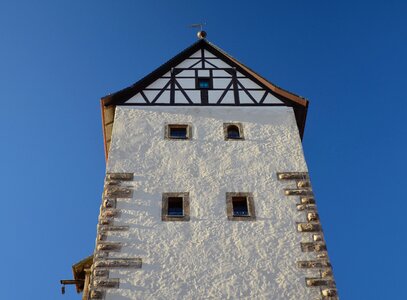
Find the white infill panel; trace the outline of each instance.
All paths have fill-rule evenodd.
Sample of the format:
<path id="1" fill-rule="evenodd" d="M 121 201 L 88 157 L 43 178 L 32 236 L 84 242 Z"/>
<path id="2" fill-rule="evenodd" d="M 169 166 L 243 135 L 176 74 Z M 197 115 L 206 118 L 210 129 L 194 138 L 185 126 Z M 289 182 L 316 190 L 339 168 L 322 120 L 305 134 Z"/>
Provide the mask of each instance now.
<path id="1" fill-rule="evenodd" d="M 282 104 L 283 102 L 273 95 L 269 93 L 268 94 L 265 99 L 263 103 L 266 104 Z"/>
<path id="2" fill-rule="evenodd" d="M 213 70 L 213 76 L 215 77 L 219 76 L 220 77 L 232 77 L 232 75 L 231 75 L 225 71 L 223 70 Z"/>
<path id="3" fill-rule="evenodd" d="M 189 68 L 194 65 L 195 65 L 194 68 L 199 68 L 201 67 L 201 63 L 197 63 L 201 60 L 199 59 L 195 59 L 196 58 L 192 59 L 187 59 L 182 62 L 175 67 L 176 68 Z"/>
<path id="4" fill-rule="evenodd" d="M 149 90 L 145 90 L 143 91 L 145 95 L 149 101 L 150 102 L 152 102 L 156 96 L 157 96 L 160 91 L 158 91 L 154 90 L 154 91 Z"/>
<path id="5" fill-rule="evenodd" d="M 200 91 L 194 90 L 193 91 L 189 90 L 184 92 L 186 92 L 186 93 L 189 97 L 193 103 L 201 103 L 201 100 Z"/>
<path id="6" fill-rule="evenodd" d="M 177 81 L 182 88 L 195 88 L 195 78 L 190 78 L 192 79 L 186 78 L 176 78 Z M 179 89 L 179 87 L 177 86 L 174 87 L 177 89 Z"/>
<path id="7" fill-rule="evenodd" d="M 175 91 L 175 103 L 178 104 L 187 104 L 189 103 L 187 99 L 185 97 L 181 91 Z"/>
<path id="8" fill-rule="evenodd" d="M 210 90 L 209 92 L 208 90 L 208 102 L 211 104 L 216 104 L 219 99 L 223 93 L 225 91 L 214 91 Z"/>
<path id="9" fill-rule="evenodd" d="M 126 103 L 143 104 L 147 103 L 146 102 L 140 93 L 137 94 L 129 99 L 129 100 L 126 101 Z"/>
<path id="10" fill-rule="evenodd" d="M 259 89 L 263 88 L 251 80 L 247 78 L 238 78 L 238 80 L 244 87 L 248 89 L 249 88 L 253 88 Z"/>
<path id="11" fill-rule="evenodd" d="M 177 77 L 180 76 L 195 77 L 195 71 L 193 70 L 182 70 L 181 72 L 177 74 Z"/>
<path id="12" fill-rule="evenodd" d="M 169 103 L 170 101 L 170 92 L 168 91 L 164 91 L 166 92 L 163 92 L 157 100 L 156 103 Z"/>
<path id="13" fill-rule="evenodd" d="M 212 59 L 207 61 L 210 63 L 206 63 L 205 66 L 208 68 L 232 68 L 231 66 L 219 59 Z M 210 65 L 211 64 L 213 65 Z"/>
<path id="14" fill-rule="evenodd" d="M 265 93 L 265 91 L 263 90 L 261 91 L 249 91 L 253 98 L 258 102 L 260 102 Z"/>
<path id="15" fill-rule="evenodd" d="M 204 50 L 204 54 L 205 58 L 215 58 L 216 56 L 210 52 L 206 50 Z"/>
<path id="16" fill-rule="evenodd" d="M 198 70 L 198 76 L 201 77 L 209 77 L 210 75 L 210 74 L 209 70 Z"/>
<path id="17" fill-rule="evenodd" d="M 223 99 L 221 103 L 224 104 L 234 104 L 235 102 L 234 92 L 232 91 L 228 91 Z"/>
<path id="18" fill-rule="evenodd" d="M 153 82 L 153 83 L 146 87 L 146 89 L 155 88 L 163 88 L 169 81 L 169 79 L 159 79 Z"/>
<path id="19" fill-rule="evenodd" d="M 214 78 L 213 81 L 213 87 L 216 88 L 225 88 L 231 83 L 231 79 L 223 78 L 218 78 L 220 79 Z"/>
<path id="20" fill-rule="evenodd" d="M 198 50 L 198 51 L 191 55 L 190 58 L 201 58 L 201 50 Z"/>
<path id="21" fill-rule="evenodd" d="M 243 104 L 252 104 L 254 103 L 252 99 L 246 94 L 247 93 L 243 91 L 239 91 L 239 95 L 240 103 Z"/>

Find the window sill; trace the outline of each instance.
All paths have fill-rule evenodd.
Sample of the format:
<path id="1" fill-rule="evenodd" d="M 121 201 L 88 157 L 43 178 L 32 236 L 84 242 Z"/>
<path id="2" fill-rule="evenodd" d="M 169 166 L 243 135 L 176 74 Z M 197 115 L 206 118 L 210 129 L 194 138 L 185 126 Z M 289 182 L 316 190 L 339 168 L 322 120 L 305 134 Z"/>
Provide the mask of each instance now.
<path id="1" fill-rule="evenodd" d="M 190 217 L 188 216 L 162 216 L 162 221 L 189 221 L 190 219 Z"/>
<path id="2" fill-rule="evenodd" d="M 256 219 L 256 217 L 254 216 L 228 216 L 228 220 L 231 221 L 255 221 Z"/>

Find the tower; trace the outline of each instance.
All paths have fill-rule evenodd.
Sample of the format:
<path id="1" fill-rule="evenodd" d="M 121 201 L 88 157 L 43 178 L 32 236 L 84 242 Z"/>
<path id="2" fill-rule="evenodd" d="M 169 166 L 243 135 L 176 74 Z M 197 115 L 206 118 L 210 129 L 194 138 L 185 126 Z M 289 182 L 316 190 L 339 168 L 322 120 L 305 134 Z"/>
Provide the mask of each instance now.
<path id="1" fill-rule="evenodd" d="M 96 247 L 93 256 L 75 265 L 74 272 L 78 290 L 84 289 L 83 299 L 338 299 L 301 143 L 308 106 L 307 100 L 274 85 L 208 41 L 204 37 L 131 86 L 102 98 L 101 102 L 105 148 L 107 162 L 105 183 L 97 229 Z"/>

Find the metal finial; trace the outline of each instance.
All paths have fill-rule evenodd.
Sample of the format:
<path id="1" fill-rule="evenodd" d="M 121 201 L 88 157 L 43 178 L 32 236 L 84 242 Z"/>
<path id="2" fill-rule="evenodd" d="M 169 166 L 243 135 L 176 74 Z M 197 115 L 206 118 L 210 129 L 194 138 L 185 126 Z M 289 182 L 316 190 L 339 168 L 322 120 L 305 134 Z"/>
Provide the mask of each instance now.
<path id="1" fill-rule="evenodd" d="M 192 24 L 188 27 L 195 28 L 200 28 L 200 31 L 198 31 L 197 36 L 199 39 L 203 39 L 206 38 L 207 34 L 204 30 L 203 32 L 203 26 L 207 24 L 205 23 L 195 23 L 197 24 Z"/>

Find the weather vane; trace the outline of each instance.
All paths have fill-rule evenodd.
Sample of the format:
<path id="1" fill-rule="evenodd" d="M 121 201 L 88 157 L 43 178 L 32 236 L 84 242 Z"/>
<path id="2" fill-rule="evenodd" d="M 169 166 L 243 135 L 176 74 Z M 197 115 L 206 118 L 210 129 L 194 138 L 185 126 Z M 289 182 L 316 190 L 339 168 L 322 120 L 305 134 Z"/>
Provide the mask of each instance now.
<path id="1" fill-rule="evenodd" d="M 207 34 L 204 30 L 203 32 L 203 26 L 206 26 L 206 22 L 202 23 L 191 24 L 189 27 L 192 28 L 199 28 L 200 30 L 199 32 L 198 30 L 197 36 L 199 39 L 203 39 L 206 38 Z"/>

